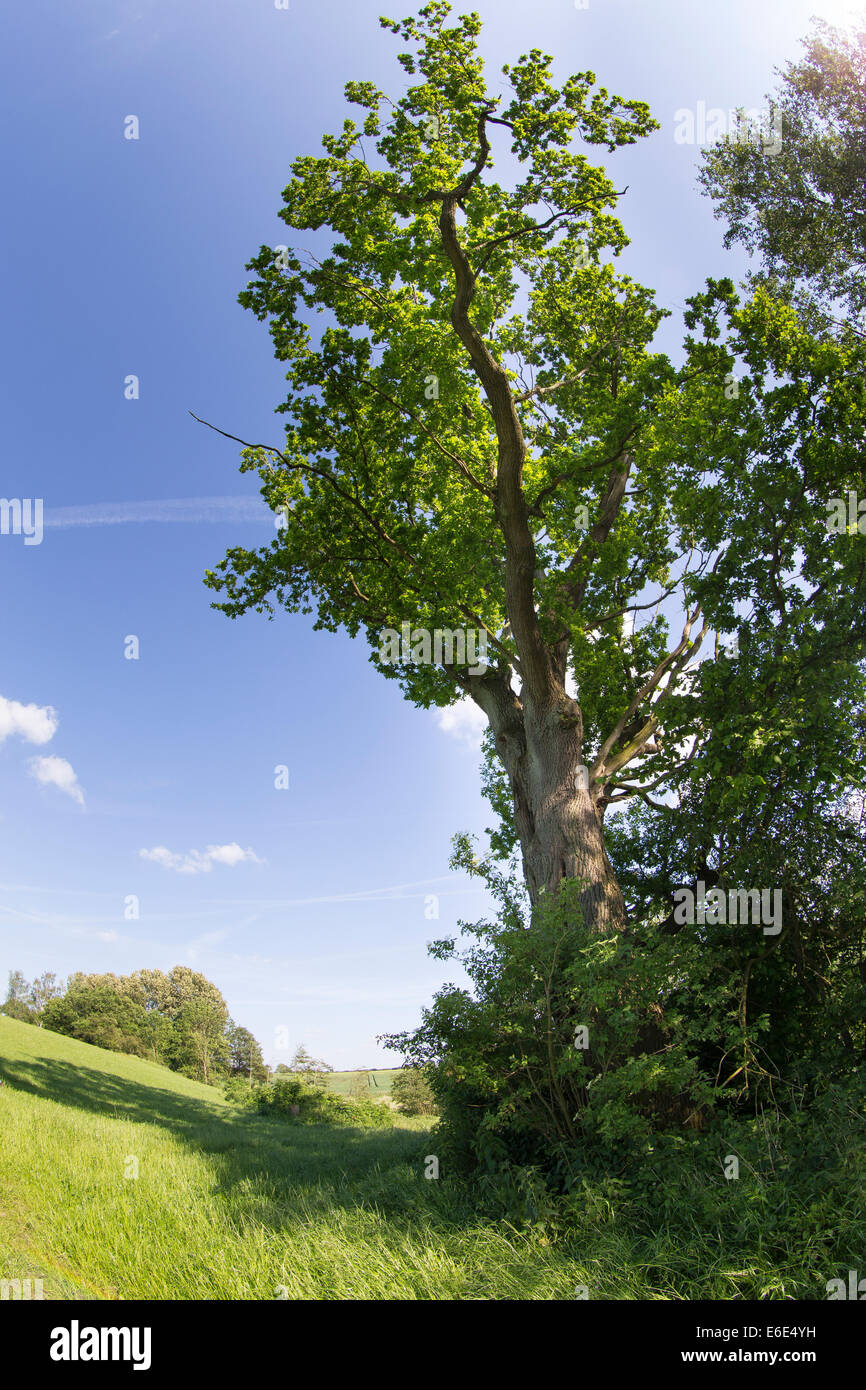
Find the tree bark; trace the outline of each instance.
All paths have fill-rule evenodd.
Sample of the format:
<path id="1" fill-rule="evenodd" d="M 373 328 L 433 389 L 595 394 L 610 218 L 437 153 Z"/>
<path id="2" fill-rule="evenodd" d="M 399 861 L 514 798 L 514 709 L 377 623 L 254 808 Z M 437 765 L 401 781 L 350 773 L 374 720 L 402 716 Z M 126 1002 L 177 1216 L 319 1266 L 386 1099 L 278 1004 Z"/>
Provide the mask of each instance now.
<path id="1" fill-rule="evenodd" d="M 556 891 L 564 880 L 576 880 L 582 884 L 578 898 L 587 930 L 596 934 L 625 927 L 625 907 L 623 897 L 604 847 L 601 815 L 593 793 L 585 784 L 579 730 L 564 728 L 556 714 L 536 721 L 527 710 L 527 749 L 525 758 L 511 779 L 516 807 L 521 807 L 518 821 L 526 882 L 534 905 L 544 891 Z"/>
<path id="2" fill-rule="evenodd" d="M 524 874 L 531 903 L 535 908 L 544 892 L 556 891 L 565 879 L 582 882 L 578 897 L 586 928 L 595 935 L 626 927 L 625 902 L 604 846 L 602 808 L 598 793 L 586 784 L 588 776 L 582 757 L 583 732 L 579 705 L 564 694 L 560 701 L 535 701 L 529 693 L 518 695 L 497 678 L 479 682 L 472 693 L 487 715 L 494 733 L 497 751 L 510 780 L 516 828 L 521 846 Z"/>

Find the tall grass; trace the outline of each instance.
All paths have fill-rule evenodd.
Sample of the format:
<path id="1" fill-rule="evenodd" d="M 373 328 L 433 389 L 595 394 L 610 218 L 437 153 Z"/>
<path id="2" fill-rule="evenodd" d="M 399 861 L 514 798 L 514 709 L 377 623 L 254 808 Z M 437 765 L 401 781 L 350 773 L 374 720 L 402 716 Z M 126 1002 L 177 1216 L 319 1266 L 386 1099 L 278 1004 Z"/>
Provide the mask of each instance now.
<path id="1" fill-rule="evenodd" d="M 438 1151 L 430 1120 L 401 1118 L 394 1130 L 373 1131 L 287 1124 L 232 1106 L 217 1092 L 160 1067 L 0 1017 L 0 1278 L 42 1277 L 46 1298 L 376 1300 L 571 1300 L 582 1285 L 592 1299 L 823 1298 L 825 1280 L 854 1267 L 866 1273 L 863 1151 L 840 1131 L 827 1139 L 839 1151 L 792 1164 L 768 1133 L 744 1159 L 740 1181 L 725 1182 L 717 1153 L 698 1144 L 672 1177 L 661 1169 L 653 1200 L 613 1178 L 590 1181 L 562 1207 L 526 1223 L 497 1214 L 495 1182 L 485 1206 L 443 1169 L 439 1181 L 425 1179 L 425 1156 Z"/>
<path id="2" fill-rule="evenodd" d="M 427 1299 L 571 1297 L 581 1267 L 534 1236 L 497 1229 L 455 1211 L 449 1184 L 424 1179 L 424 1157 L 436 1144 L 417 1120 L 386 1132 L 288 1126 L 229 1106 L 215 1091 L 157 1067 L 0 1017 L 0 1128 L 4 1137 L 0 1157 L 2 1277 L 43 1276 L 46 1297 L 212 1299 Z"/>

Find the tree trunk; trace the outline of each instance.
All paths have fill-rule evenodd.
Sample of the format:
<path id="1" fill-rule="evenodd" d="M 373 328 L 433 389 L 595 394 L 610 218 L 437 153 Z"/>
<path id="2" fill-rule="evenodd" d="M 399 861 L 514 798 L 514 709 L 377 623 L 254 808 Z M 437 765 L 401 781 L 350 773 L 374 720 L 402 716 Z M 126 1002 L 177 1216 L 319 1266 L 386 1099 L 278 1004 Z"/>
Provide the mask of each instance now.
<path id="1" fill-rule="evenodd" d="M 584 885 L 578 896 L 585 924 L 591 932 L 600 934 L 625 927 L 625 903 L 604 846 L 602 826 L 589 791 L 574 785 L 574 779 L 562 779 L 556 775 L 557 770 L 544 768 L 541 773 L 554 774 L 534 779 L 535 787 L 515 787 L 523 806 L 521 844 L 525 878 L 533 906 L 543 891 L 557 889 L 564 880 L 578 880 Z"/>
<path id="2" fill-rule="evenodd" d="M 626 927 L 625 902 L 605 849 L 599 792 L 588 787 L 582 756 L 582 721 L 579 706 L 566 696 L 558 704 L 544 700 L 540 707 L 524 693 L 521 702 L 503 697 L 501 689 L 487 691 L 484 706 L 493 727 L 498 753 L 509 775 L 526 882 L 533 907 L 544 891 L 555 891 L 565 879 L 583 882 L 578 898 L 587 930 L 596 935 Z"/>

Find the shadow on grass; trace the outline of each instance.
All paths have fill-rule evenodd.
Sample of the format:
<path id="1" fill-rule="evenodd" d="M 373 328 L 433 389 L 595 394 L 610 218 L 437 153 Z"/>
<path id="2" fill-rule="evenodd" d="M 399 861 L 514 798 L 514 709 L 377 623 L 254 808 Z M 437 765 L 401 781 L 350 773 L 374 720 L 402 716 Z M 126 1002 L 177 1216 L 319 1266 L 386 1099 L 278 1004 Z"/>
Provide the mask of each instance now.
<path id="1" fill-rule="evenodd" d="M 218 1123 L 222 1119 L 218 1106 L 191 1096 L 183 1096 L 171 1089 L 138 1082 L 98 1070 L 54 1059 L 38 1059 L 30 1061 L 4 1059 L 2 1068 L 5 1081 L 15 1089 L 68 1106 L 72 1106 L 105 1116 L 125 1118 L 134 1121 L 160 1124 L 182 1132 L 204 1123 Z"/>
<path id="2" fill-rule="evenodd" d="M 374 1207 L 385 1216 L 416 1218 L 423 1207 L 426 1217 L 452 1224 L 455 1215 L 453 1207 L 446 1217 L 438 1185 L 423 1180 L 424 1157 L 431 1150 L 432 1134 L 410 1130 L 371 1130 L 290 1122 L 217 1103 L 55 1059 L 15 1060 L 3 1060 L 3 1075 L 13 1089 L 105 1117 L 161 1126 L 192 1149 L 211 1158 L 217 1194 L 240 1197 L 247 1214 L 270 1226 L 282 1225 L 292 1203 L 302 1196 L 314 1206 Z"/>

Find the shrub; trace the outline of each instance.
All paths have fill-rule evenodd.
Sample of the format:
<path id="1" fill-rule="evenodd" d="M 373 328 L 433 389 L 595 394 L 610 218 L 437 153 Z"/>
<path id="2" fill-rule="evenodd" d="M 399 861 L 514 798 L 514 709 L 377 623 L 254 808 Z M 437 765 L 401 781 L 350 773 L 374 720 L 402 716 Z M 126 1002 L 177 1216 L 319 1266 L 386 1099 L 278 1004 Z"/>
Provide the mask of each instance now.
<path id="1" fill-rule="evenodd" d="M 437 1113 L 436 1098 L 423 1072 L 416 1068 L 405 1067 L 395 1078 L 392 1087 L 392 1098 L 399 1106 L 401 1111 L 407 1115 L 432 1115 Z"/>
<path id="2" fill-rule="evenodd" d="M 458 957 L 473 983 L 474 992 L 449 986 L 440 991 L 416 1032 L 382 1039 L 424 1070 L 439 1104 L 441 1141 L 456 1166 L 493 1172 L 508 1164 L 540 1169 L 565 1186 L 591 1150 L 615 1164 L 624 1144 L 645 1148 L 659 1132 L 701 1125 L 728 1094 L 722 1082 L 739 1073 L 731 1094 L 742 1088 L 743 1072 L 756 1067 L 754 1038 L 762 1026 L 759 1018 L 743 1029 L 737 1013 L 739 979 L 722 970 L 693 927 L 667 937 L 645 927 L 602 937 L 586 932 L 575 901 L 581 885 L 570 882 L 541 902 L 528 929 L 525 908 L 509 880 L 489 874 L 504 909 L 497 921 L 462 926 L 476 943 L 459 953 L 453 940 L 433 943 L 430 952 L 444 959 Z M 720 1082 L 715 1081 L 719 1058 L 727 1058 Z"/>
<path id="3" fill-rule="evenodd" d="M 388 1128 L 393 1126 L 393 1116 L 387 1107 L 368 1100 L 353 1101 L 311 1085 L 299 1079 L 281 1077 L 268 1084 L 253 1087 L 254 1103 L 260 1112 L 299 1123 L 344 1125 L 365 1128 Z"/>
<path id="4" fill-rule="evenodd" d="M 251 1105 L 255 1103 L 254 1088 L 250 1086 L 248 1079 L 235 1075 L 226 1078 L 223 1083 L 223 1092 L 227 1100 L 242 1105 Z"/>

